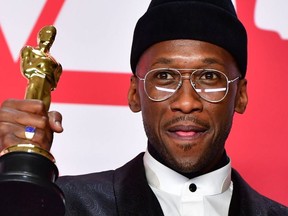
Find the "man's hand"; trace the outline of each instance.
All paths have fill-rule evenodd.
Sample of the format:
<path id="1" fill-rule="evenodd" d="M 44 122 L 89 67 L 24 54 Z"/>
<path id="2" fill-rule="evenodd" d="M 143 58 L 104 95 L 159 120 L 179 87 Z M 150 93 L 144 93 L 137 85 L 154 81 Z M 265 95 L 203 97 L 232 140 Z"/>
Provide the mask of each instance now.
<path id="1" fill-rule="evenodd" d="M 62 117 L 60 113 L 55 111 L 49 112 L 45 111 L 45 106 L 43 102 L 39 100 L 18 100 L 10 99 L 3 102 L 0 109 L 0 152 L 7 147 L 19 144 L 26 144 L 30 143 L 41 147 L 46 150 L 50 150 L 52 144 L 54 132 L 59 133 L 63 132 L 62 121 Z M 35 134 L 31 140 L 27 139 L 25 136 L 25 126 L 31 126 L 36 128 Z"/>

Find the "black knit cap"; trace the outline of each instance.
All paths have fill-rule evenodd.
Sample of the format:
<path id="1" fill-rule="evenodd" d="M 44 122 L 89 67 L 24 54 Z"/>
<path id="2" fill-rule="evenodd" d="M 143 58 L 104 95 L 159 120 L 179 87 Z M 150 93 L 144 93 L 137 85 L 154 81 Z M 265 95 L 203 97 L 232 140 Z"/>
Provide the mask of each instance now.
<path id="1" fill-rule="evenodd" d="M 234 58 L 243 77 L 245 77 L 247 65 L 247 35 L 244 27 L 237 17 L 234 7 L 231 0 L 152 0 L 146 12 L 138 21 L 135 28 L 134 33 L 130 60 L 132 72 L 135 73 L 137 64 L 144 51 L 154 44 L 163 41 L 179 39 L 190 39 L 208 42 L 221 47 L 228 51 Z"/>

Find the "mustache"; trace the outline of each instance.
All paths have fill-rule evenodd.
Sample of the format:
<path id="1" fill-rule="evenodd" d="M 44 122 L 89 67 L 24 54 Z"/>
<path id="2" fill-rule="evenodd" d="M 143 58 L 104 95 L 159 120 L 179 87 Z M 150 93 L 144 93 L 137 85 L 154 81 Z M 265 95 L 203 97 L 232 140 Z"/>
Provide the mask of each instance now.
<path id="1" fill-rule="evenodd" d="M 192 122 L 192 123 L 205 128 L 209 128 L 210 127 L 208 123 L 194 116 L 188 115 L 183 115 L 181 116 L 175 117 L 164 124 L 164 128 L 169 127 L 177 123 L 182 122 Z"/>

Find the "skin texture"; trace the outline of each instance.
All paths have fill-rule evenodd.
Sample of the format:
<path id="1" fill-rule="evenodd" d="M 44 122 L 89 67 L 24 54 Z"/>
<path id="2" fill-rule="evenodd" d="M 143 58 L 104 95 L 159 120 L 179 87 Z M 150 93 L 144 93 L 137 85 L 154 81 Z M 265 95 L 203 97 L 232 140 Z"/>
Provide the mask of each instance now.
<path id="1" fill-rule="evenodd" d="M 244 78 L 236 81 L 229 86 L 229 91 L 225 99 L 218 103 L 212 103 L 205 101 L 198 96 L 190 84 L 189 80 L 184 80 L 183 84 L 176 94 L 164 101 L 160 102 L 153 102 L 147 96 L 144 90 L 144 83 L 135 76 L 132 76 L 128 96 L 130 109 L 134 112 L 142 111 L 143 121 L 144 126 L 148 139 L 150 143 L 160 156 L 166 165 L 179 172 L 186 173 L 192 172 L 205 173 L 210 171 L 219 161 L 224 151 L 225 142 L 232 126 L 233 116 L 235 112 L 243 114 L 248 101 L 246 88 L 247 82 Z M 232 56 L 225 50 L 220 47 L 209 43 L 191 40 L 172 40 L 158 43 L 153 45 L 144 52 L 139 61 L 137 67 L 136 72 L 139 77 L 144 77 L 149 70 L 162 67 L 167 68 L 185 68 L 189 69 L 208 68 L 219 70 L 225 73 L 229 79 L 233 79 L 241 75 Z"/>
<path id="2" fill-rule="evenodd" d="M 49 150 L 51 146 L 53 139 L 53 132 L 61 133 L 63 130 L 62 123 L 62 115 L 58 112 L 52 111 L 47 113 L 45 106 L 43 102 L 39 100 L 18 100 L 10 99 L 3 102 L 0 111 L 0 150 L 21 143 L 29 143 L 40 146 L 44 149 Z M 26 140 L 24 132 L 27 125 L 31 126 L 36 127 L 36 131 L 34 136 L 32 140 Z"/>

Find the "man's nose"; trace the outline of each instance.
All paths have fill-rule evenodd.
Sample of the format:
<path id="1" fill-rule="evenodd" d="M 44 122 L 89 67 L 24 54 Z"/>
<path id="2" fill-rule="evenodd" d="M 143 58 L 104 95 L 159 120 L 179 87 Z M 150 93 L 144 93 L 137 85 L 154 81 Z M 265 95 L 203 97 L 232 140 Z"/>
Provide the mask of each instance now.
<path id="1" fill-rule="evenodd" d="M 187 114 L 193 112 L 198 111 L 202 111 L 203 107 L 202 101 L 200 97 L 195 91 L 193 88 L 191 83 L 189 77 L 187 79 L 186 75 L 183 80 L 183 83 L 174 96 L 172 96 L 171 101 L 172 101 L 170 106 L 173 111 L 179 111 Z"/>

